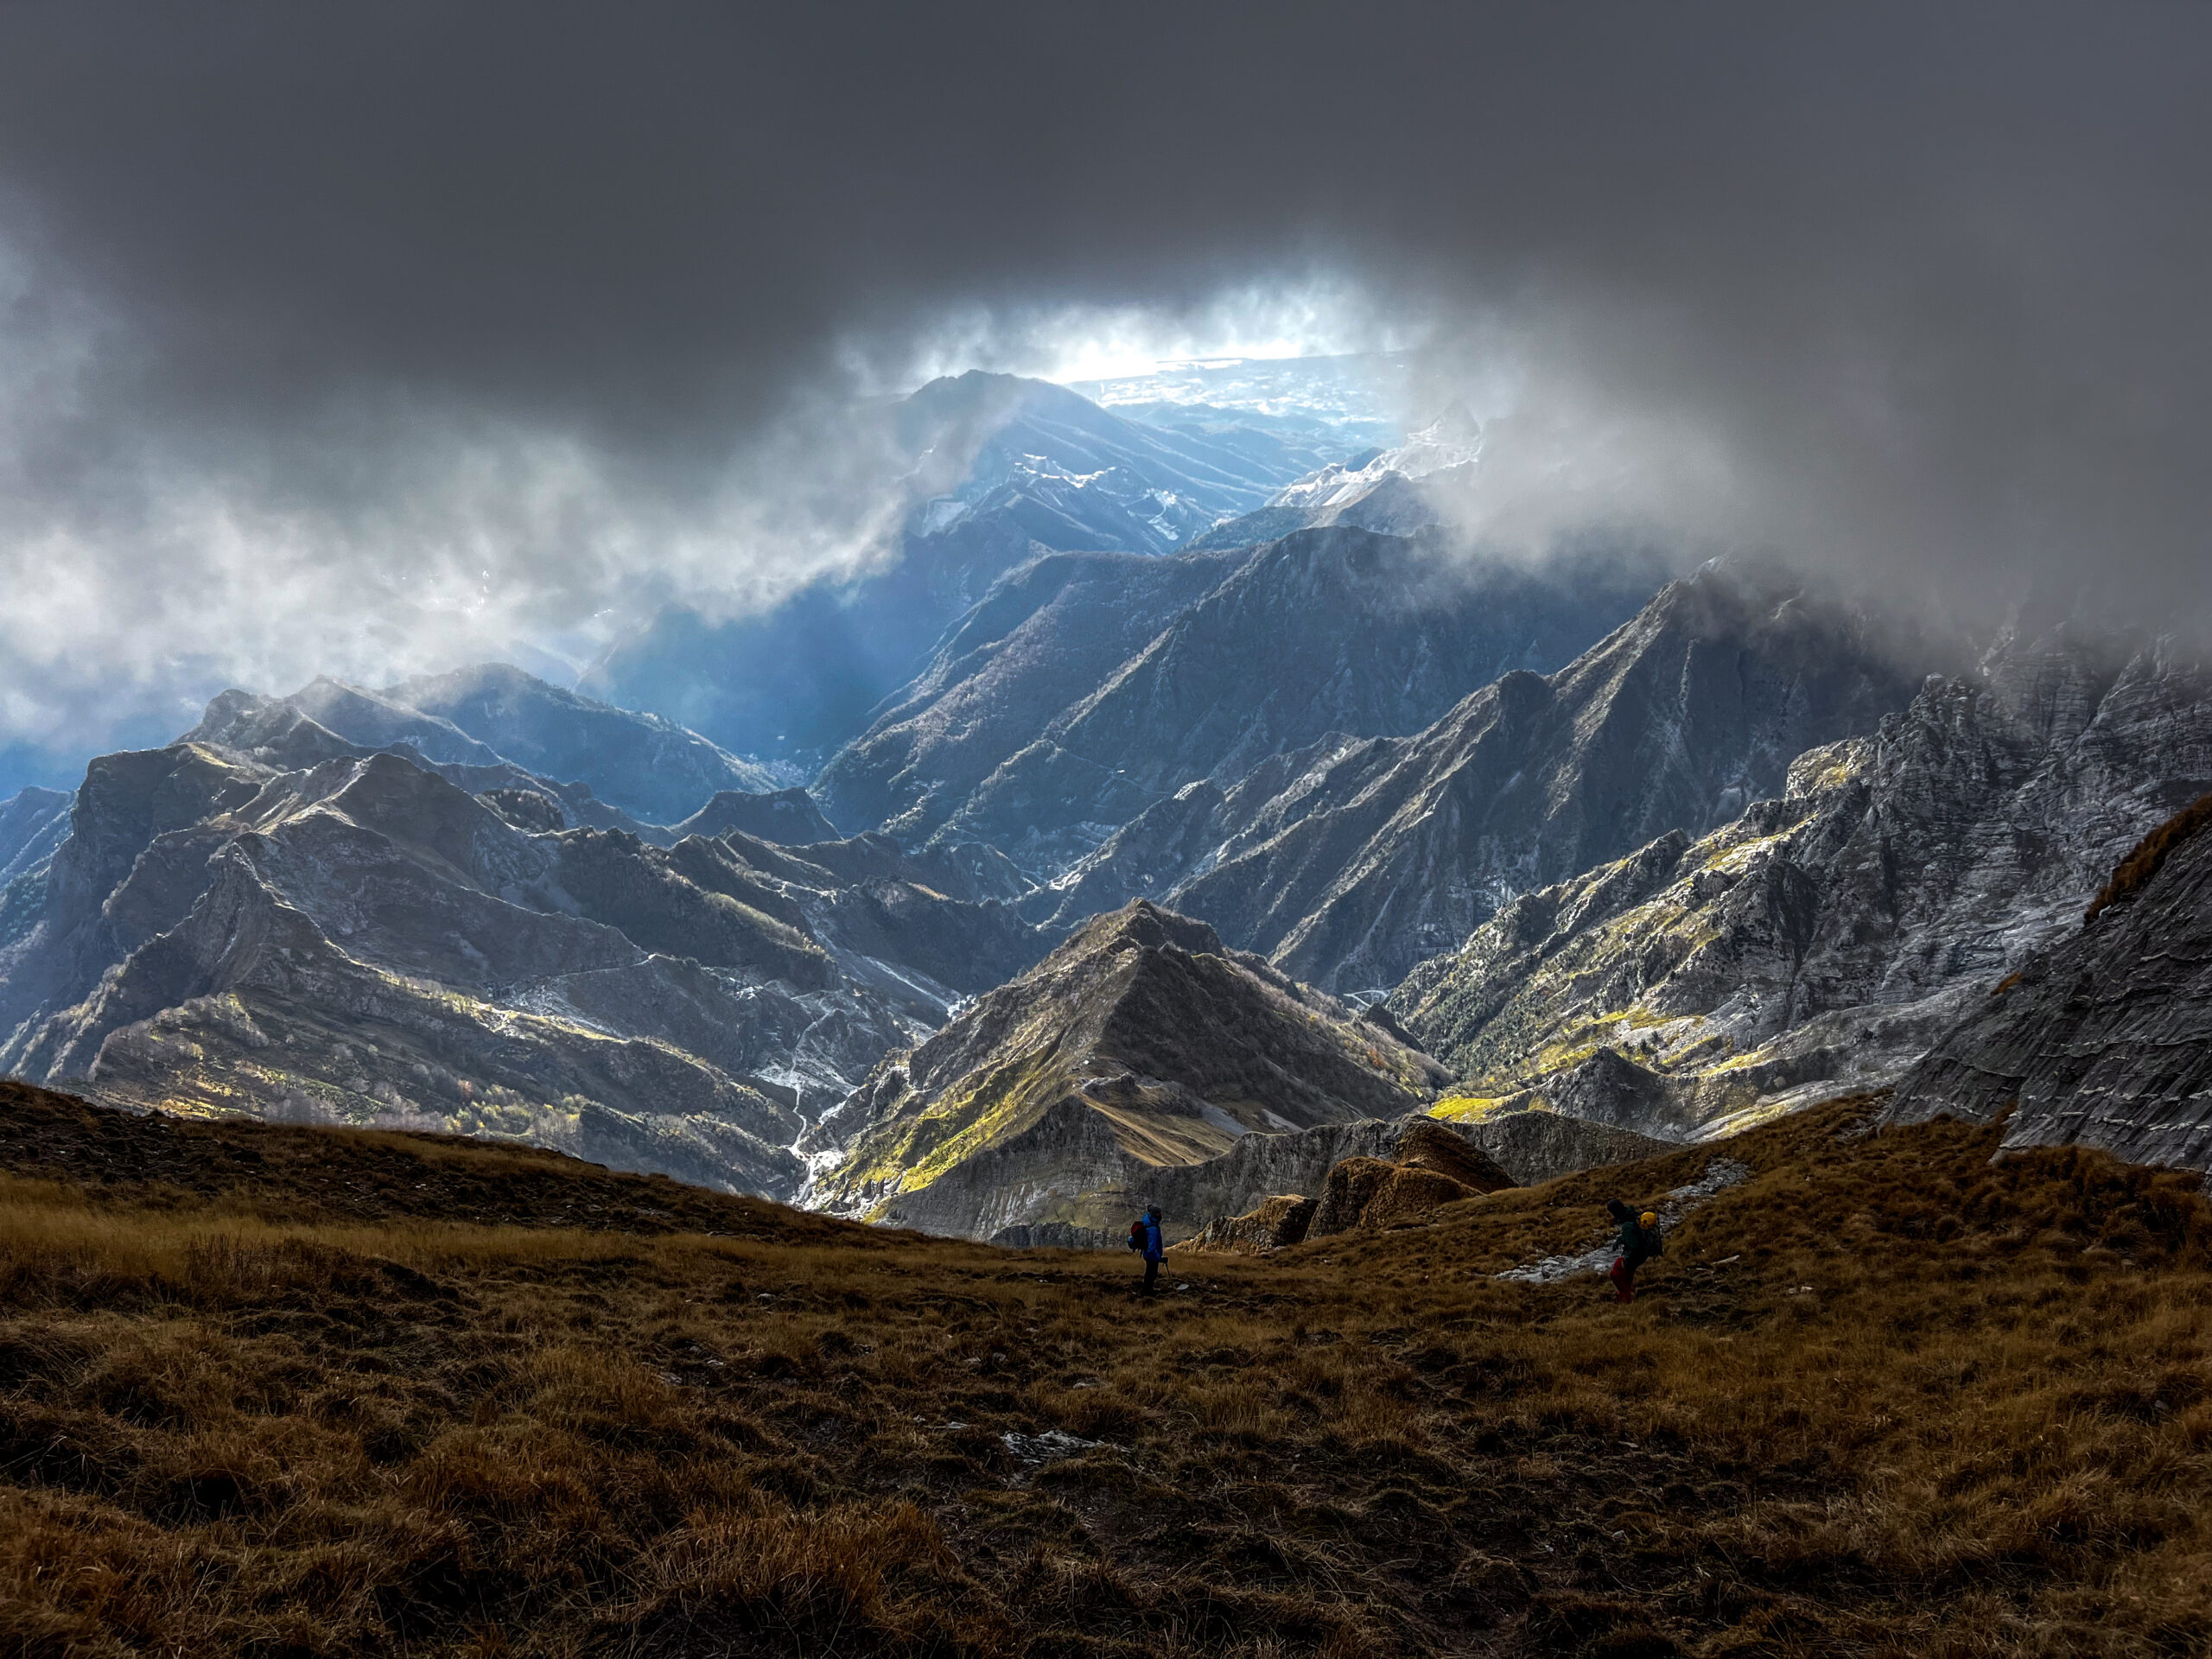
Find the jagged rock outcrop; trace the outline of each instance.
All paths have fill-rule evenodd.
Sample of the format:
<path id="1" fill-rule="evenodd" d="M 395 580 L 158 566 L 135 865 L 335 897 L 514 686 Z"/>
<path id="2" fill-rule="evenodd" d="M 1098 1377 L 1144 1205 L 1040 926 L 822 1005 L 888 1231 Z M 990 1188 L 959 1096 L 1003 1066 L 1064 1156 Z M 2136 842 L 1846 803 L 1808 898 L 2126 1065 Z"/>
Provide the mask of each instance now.
<path id="1" fill-rule="evenodd" d="M 364 751 L 286 706 L 227 693 L 199 730 L 240 737 L 240 749 L 200 741 L 93 761 L 72 809 L 69 834 L 43 865 L 32 919 L 0 946 L 0 1065 L 36 1080 L 67 1080 L 124 1103 L 511 1134 L 713 1183 L 788 1196 L 802 1173 L 791 1148 L 804 1122 L 842 1098 L 887 1049 L 909 1044 L 959 1000 L 1036 961 L 1046 939 L 1001 905 L 950 899 L 887 840 L 791 849 L 734 834 L 656 845 L 626 830 L 546 829 L 556 804 L 537 791 L 504 786 L 474 795 L 412 749 Z"/>
<path id="2" fill-rule="evenodd" d="M 1304 1242 L 1320 1201 L 1293 1193 L 1269 1198 L 1247 1214 L 1210 1220 L 1195 1236 L 1172 1247 L 1178 1251 L 1198 1254 L 1262 1255 Z"/>
<path id="3" fill-rule="evenodd" d="M 1438 1071 L 1432 1061 L 1339 1003 L 1288 980 L 1258 960 L 1225 950 L 1211 930 L 1140 901 L 1078 931 L 1031 972 L 979 998 L 925 1044 L 888 1058 L 809 1139 L 809 1149 L 838 1154 L 816 1193 L 828 1205 L 888 1222 L 986 1239 L 1010 1226 L 1058 1221 L 1097 1227 L 1126 1207 L 1130 1184 L 1152 1171 L 1204 1163 L 1248 1137 L 1404 1114 L 1421 1103 Z"/>
<path id="4" fill-rule="evenodd" d="M 1002 755 L 976 783 L 936 788 L 940 804 L 914 823 L 948 841 L 977 840 L 1001 848 L 1039 878 L 1054 880 L 1148 806 L 1203 779 L 1225 787 L 1270 758 L 1335 732 L 1391 735 L 1418 732 L 1477 688 L 1510 671 L 1548 671 L 1564 664 L 1633 612 L 1650 591 L 1649 570 L 1616 559 L 1567 559 L 1536 569 L 1473 557 L 1441 537 L 1407 538 L 1343 527 L 1300 532 L 1255 551 L 1064 706 L 1043 714 L 1029 742 Z M 1189 867 L 1171 865 L 1130 874 L 1122 897 L 1162 894 Z"/>
<path id="5" fill-rule="evenodd" d="M 2212 810 L 2209 796 L 2152 833 L 2112 880 L 2090 920 L 2062 934 L 1986 995 L 1904 1076 L 1884 1115 L 1885 1122 L 1918 1122 L 1944 1115 L 1985 1122 L 2009 1113 L 2004 1147 L 2077 1142 L 2101 1148 L 2129 1162 L 2212 1170 Z"/>
<path id="6" fill-rule="evenodd" d="M 1736 817 L 1751 800 L 1778 792 L 1789 761 L 1810 746 L 1873 728 L 1882 715 L 1904 708 L 1913 690 L 1894 647 L 1865 616 L 1756 575 L 1711 566 L 1692 579 L 1669 584 L 1630 621 L 1555 675 L 1513 672 L 1478 691 L 1417 736 L 1319 744 L 1268 801 L 1233 790 L 1205 815 L 1206 827 L 1178 829 L 1178 845 L 1215 843 L 1198 870 L 1173 887 L 1167 900 L 1302 978 L 1332 988 L 1387 991 L 1420 961 L 1456 944 L 1515 894 L 1599 865 L 1673 829 L 1697 834 Z M 1187 810 L 1177 800 L 1155 810 L 1172 815 Z"/>
<path id="7" fill-rule="evenodd" d="M 1421 965 L 1389 1000 L 1405 1026 L 1461 1076 L 1459 1109 L 1485 1111 L 1540 1099 L 1561 1110 L 1672 1136 L 1719 1134 L 1796 1104 L 1890 1083 L 2039 947 L 2071 931 L 2111 866 L 2144 831 L 2212 783 L 2212 683 L 2202 664 L 2157 643 L 2135 647 L 2063 630 L 2043 639 L 2005 641 L 1971 677 L 1935 678 L 1872 734 L 1808 751 L 1791 766 L 1783 791 L 1702 840 L 1675 831 L 1573 879 L 1521 895 L 1473 932 L 1462 949 Z"/>
<path id="8" fill-rule="evenodd" d="M 1390 1159 L 1351 1157 L 1331 1168 L 1306 1236 L 1316 1239 L 1355 1230 L 1377 1231 L 1427 1222 L 1444 1205 L 1511 1186 L 1511 1178 L 1484 1153 L 1440 1124 L 1424 1122 L 1408 1127 Z"/>

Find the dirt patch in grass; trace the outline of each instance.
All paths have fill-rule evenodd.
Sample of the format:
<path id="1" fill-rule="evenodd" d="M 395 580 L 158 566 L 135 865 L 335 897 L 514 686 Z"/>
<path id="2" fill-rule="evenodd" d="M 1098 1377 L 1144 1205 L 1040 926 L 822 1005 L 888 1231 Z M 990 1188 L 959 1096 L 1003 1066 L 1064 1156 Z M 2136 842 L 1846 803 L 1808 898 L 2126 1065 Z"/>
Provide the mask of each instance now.
<path id="1" fill-rule="evenodd" d="M 161 1128 L 189 1152 L 137 1178 L 110 1161 L 80 1180 L 25 1094 L 1 1100 L 0 1355 L 0 1649 L 32 1654 L 807 1655 L 2187 1654 L 2212 1619 L 2212 1217 L 2186 1179 L 2060 1149 L 1990 1160 L 1999 1130 L 1944 1123 L 1868 1133 L 1870 1102 L 1844 1102 L 1709 1147 L 1450 1205 L 1433 1226 L 1315 1241 L 1264 1258 L 1171 1259 L 1168 1294 L 1140 1303 L 1122 1255 L 1008 1251 L 856 1229 L 507 1150 L 311 1130 L 236 1132 L 262 1165 L 210 1173 L 228 1126 Z M 1684 1219 L 1625 1308 L 1599 1283 L 1502 1285 L 1499 1268 L 1596 1243 L 1606 1196 L 1643 1205 L 1724 1154 L 1753 1171 Z M 437 1161 L 512 1193 L 485 1225 L 399 1198 Z"/>

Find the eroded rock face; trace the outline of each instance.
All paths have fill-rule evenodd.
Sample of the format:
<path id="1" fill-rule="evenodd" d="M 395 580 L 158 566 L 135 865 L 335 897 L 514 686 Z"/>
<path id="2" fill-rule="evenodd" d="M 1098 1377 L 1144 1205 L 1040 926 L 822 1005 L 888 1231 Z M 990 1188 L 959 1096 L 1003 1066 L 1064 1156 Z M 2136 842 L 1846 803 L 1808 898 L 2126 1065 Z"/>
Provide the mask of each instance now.
<path id="1" fill-rule="evenodd" d="M 286 706 L 227 693 L 191 742 L 92 762 L 62 842 L 45 862 L 32 916 L 0 950 L 0 1065 L 35 1080 L 67 1081 L 124 1104 L 518 1135 L 618 1164 L 776 1196 L 793 1193 L 802 1171 L 791 1147 L 804 1123 L 842 1098 L 887 1049 L 909 1044 L 962 997 L 1036 961 L 1046 940 L 1001 905 L 970 903 L 923 884 L 896 846 L 833 842 L 794 850 L 734 834 L 657 845 L 622 829 L 550 829 L 560 802 L 507 782 L 476 795 L 408 749 L 365 751 Z"/>
<path id="2" fill-rule="evenodd" d="M 1128 1207 L 1130 1185 L 1154 1171 L 1205 1163 L 1249 1137 L 1406 1113 L 1421 1103 L 1438 1071 L 1432 1061 L 1339 1003 L 1289 981 L 1260 961 L 1227 951 L 1211 929 L 1140 901 L 1080 931 L 1031 972 L 982 996 L 918 1049 L 889 1058 L 807 1143 L 836 1160 L 814 1192 L 829 1206 L 897 1224 L 986 1239 L 1009 1227 L 1052 1221 L 1103 1227 Z"/>
<path id="3" fill-rule="evenodd" d="M 1751 576 L 1713 568 L 1668 587 L 1628 624 L 1557 674 L 1507 673 L 1414 737 L 1319 743 L 1267 800 L 1231 790 L 1198 826 L 1175 829 L 1175 845 L 1202 845 L 1219 833 L 1202 867 L 1173 887 L 1170 903 L 1212 922 L 1232 944 L 1266 954 L 1287 971 L 1330 988 L 1384 993 L 1427 956 L 1454 944 L 1516 894 L 1592 868 L 1675 829 L 1697 835 L 1737 817 L 1751 800 L 1778 792 L 1790 761 L 1808 747 L 1873 727 L 1912 695 L 1890 641 L 1861 617 Z M 1154 810 L 1173 817 L 1190 810 L 1179 800 Z M 1123 834 L 1160 839 L 1139 821 Z"/>
<path id="4" fill-rule="evenodd" d="M 1541 1100 L 1560 1110 L 1665 1135 L 1715 1135 L 1795 1104 L 1892 1082 L 2002 977 L 2073 926 L 2112 865 L 2144 831 L 2212 782 L 2212 684 L 2195 661 L 2064 631 L 2038 640 L 2005 642 L 1971 677 L 1936 677 L 1872 735 L 1816 748 L 1798 758 L 1781 793 L 1702 839 L 1675 832 L 1574 879 L 1519 896 L 1473 932 L 1462 949 L 1416 969 L 1388 1004 L 1420 1039 L 1459 1072 L 1467 1110 Z"/>
<path id="5" fill-rule="evenodd" d="M 1480 1149 L 1442 1125 L 1424 1122 L 1408 1127 L 1390 1160 L 1354 1156 L 1332 1167 L 1306 1234 L 1316 1239 L 1354 1230 L 1376 1231 L 1427 1222 L 1442 1206 L 1515 1185 L 1510 1177 Z"/>
<path id="6" fill-rule="evenodd" d="M 1198 1253 L 1260 1255 L 1304 1242 L 1320 1201 L 1294 1194 L 1272 1197 L 1247 1214 L 1210 1221 L 1196 1236 L 1173 1247 L 1178 1250 Z"/>
<path id="7" fill-rule="evenodd" d="M 978 840 L 1001 847 L 1041 880 L 1058 880 L 1117 827 L 1197 780 L 1233 783 L 1274 754 L 1306 747 L 1330 732 L 1392 735 L 1418 732 L 1478 687 L 1509 671 L 1555 670 L 1632 613 L 1649 591 L 1649 574 L 1610 561 L 1580 560 L 1536 570 L 1471 562 L 1441 542 L 1338 528 L 1300 532 L 1254 551 L 1074 698 L 1050 711 L 1035 736 L 958 794 L 941 790 L 938 834 L 947 840 Z M 1188 871 L 1183 864 L 1135 872 L 1124 896 L 1159 896 Z"/>
<path id="8" fill-rule="evenodd" d="M 1885 1113 L 1885 1122 L 1916 1123 L 1944 1114 L 1981 1122 L 2011 1112 L 2004 1147 L 2078 1142 L 2102 1148 L 2129 1162 L 2212 1170 L 2212 830 L 2200 812 L 2190 832 L 2166 852 L 2153 873 L 2105 905 L 2088 923 L 2066 931 L 1986 996 L 1907 1073 Z"/>

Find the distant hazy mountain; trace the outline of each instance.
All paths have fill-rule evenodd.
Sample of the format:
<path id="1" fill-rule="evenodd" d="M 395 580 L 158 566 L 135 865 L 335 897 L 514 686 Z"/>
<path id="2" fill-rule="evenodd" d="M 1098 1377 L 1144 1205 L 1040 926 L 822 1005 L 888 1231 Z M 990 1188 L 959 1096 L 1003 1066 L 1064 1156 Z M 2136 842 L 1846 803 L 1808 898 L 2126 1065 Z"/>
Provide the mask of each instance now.
<path id="1" fill-rule="evenodd" d="M 372 690 L 323 677 L 279 702 L 352 744 L 373 750 L 404 744 L 430 762 L 480 767 L 507 766 L 563 784 L 583 784 L 597 799 L 652 824 L 672 824 L 698 810 L 720 791 L 762 792 L 774 788 L 770 774 L 658 715 L 635 713 L 554 686 L 507 664 L 486 664 Z"/>
<path id="2" fill-rule="evenodd" d="M 1370 353 L 1288 359 L 1220 358 L 1158 363 L 1145 370 L 1094 380 L 1069 382 L 1069 388 L 1121 417 L 1166 427 L 1236 425 L 1309 446 L 1308 472 L 1363 449 L 1386 448 L 1400 441 L 1395 412 L 1406 403 L 1411 359 L 1403 353 Z"/>
<path id="3" fill-rule="evenodd" d="M 904 443 L 918 457 L 952 431 L 982 435 L 965 482 L 918 508 L 904 529 L 898 560 L 886 570 L 846 585 L 810 588 L 769 614 L 711 626 L 689 611 L 664 613 L 642 636 L 618 645 L 582 678 L 582 689 L 625 705 L 658 709 L 739 753 L 766 758 L 823 756 L 866 728 L 877 704 L 918 673 L 939 635 L 1010 569 L 1042 551 L 1166 552 L 1222 519 L 1249 511 L 1332 451 L 1325 438 L 1285 441 L 1260 427 L 1226 423 L 1160 425 L 1117 417 L 1062 387 L 1004 376 L 972 373 L 925 385 L 899 412 Z"/>
<path id="4" fill-rule="evenodd" d="M 775 786 L 768 772 L 727 753 L 703 737 L 658 715 L 634 713 L 550 684 L 505 664 L 483 664 L 449 673 L 410 679 L 385 689 L 385 696 L 450 723 L 507 760 L 549 777 L 587 782 L 598 797 L 656 823 L 674 823 L 695 812 L 719 791 L 764 791 Z"/>

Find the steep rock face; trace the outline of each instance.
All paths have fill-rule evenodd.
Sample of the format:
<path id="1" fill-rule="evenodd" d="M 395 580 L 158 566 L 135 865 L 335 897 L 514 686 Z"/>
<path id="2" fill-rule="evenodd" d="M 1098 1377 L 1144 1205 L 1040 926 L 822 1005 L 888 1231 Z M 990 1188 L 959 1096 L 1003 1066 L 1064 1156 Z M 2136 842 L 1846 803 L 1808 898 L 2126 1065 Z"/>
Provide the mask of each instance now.
<path id="1" fill-rule="evenodd" d="M 1131 1172 L 1205 1161 L 1245 1137 L 1404 1113 L 1424 1099 L 1434 1064 L 1334 1001 L 1295 984 L 1255 959 L 1227 953 L 1211 930 L 1141 902 L 1084 928 L 1028 974 L 979 998 L 944 1029 L 911 1052 L 890 1057 L 810 1141 L 840 1151 L 818 1193 L 826 1203 L 880 1220 L 986 1239 L 1012 1225 L 1053 1221 L 1090 1226 L 1122 1207 Z"/>
<path id="2" fill-rule="evenodd" d="M 73 798 L 68 792 L 30 786 L 0 804 L 0 885 L 3 885 L 31 865 L 44 859 L 57 847 Z"/>
<path id="3" fill-rule="evenodd" d="M 34 919 L 0 951 L 0 1065 L 36 1079 L 78 1079 L 116 1100 L 193 1110 L 238 1110 L 518 1135 L 710 1181 L 788 1195 L 800 1174 L 790 1148 L 804 1121 L 842 1098 L 880 1056 L 941 1020 L 955 1001 L 1036 961 L 1046 940 L 1000 904 L 969 904 L 928 887 L 888 841 L 791 849 L 734 834 L 658 847 L 623 830 L 532 830 L 403 752 L 361 750 L 299 715 L 232 701 L 224 717 L 256 744 L 250 752 L 194 743 L 94 761 L 76 798 L 71 832 L 47 864 Z"/>
<path id="4" fill-rule="evenodd" d="M 1244 561 L 1241 552 L 1158 557 L 1122 553 L 1059 553 L 1032 559 L 1009 572 L 945 635 L 922 673 L 826 766 L 814 787 L 837 820 L 854 828 L 880 827 L 908 840 L 923 838 L 940 826 L 1003 761 L 1034 743 L 1061 712 L 1091 694 L 1186 607 L 1217 586 Z"/>
<path id="5" fill-rule="evenodd" d="M 1535 570 L 1467 558 L 1442 543 L 1338 528 L 1301 532 L 1257 551 L 993 770 L 945 821 L 939 836 L 1000 845 L 1040 879 L 1056 879 L 1147 807 L 1204 779 L 1226 786 L 1277 754 L 1306 747 L 1330 732 L 1391 735 L 1418 732 L 1478 687 L 1510 671 L 1557 669 L 1633 612 L 1650 592 L 1649 572 L 1608 560 L 1575 560 Z M 1167 870 L 1157 893 L 1183 871 Z"/>
<path id="6" fill-rule="evenodd" d="M 766 791 L 775 787 L 768 771 L 727 753 L 704 737 L 656 714 L 632 712 L 546 683 L 505 664 L 483 664 L 442 675 L 419 677 L 385 689 L 384 698 L 456 728 L 498 756 L 543 776 L 587 782 L 597 797 L 654 823 L 674 824 L 691 816 L 720 791 Z"/>
<path id="7" fill-rule="evenodd" d="M 1884 1116 L 1886 1122 L 1920 1122 L 1942 1115 L 1986 1122 L 2009 1112 L 2004 1147 L 2078 1142 L 2104 1149 L 2129 1162 L 2212 1170 L 2212 832 L 2209 801 L 2179 817 L 2151 856 L 2080 928 L 2068 929 L 1971 1009 L 1903 1079 Z"/>
<path id="8" fill-rule="evenodd" d="M 1749 576 L 1713 568 L 1664 589 L 1631 620 L 1556 675 L 1514 672 L 1470 696 L 1418 736 L 1317 747 L 1308 768 L 1266 803 L 1239 802 L 1212 817 L 1223 835 L 1203 869 L 1171 888 L 1171 901 L 1289 971 L 1329 988 L 1385 991 L 1436 950 L 1455 944 L 1514 894 L 1605 861 L 1671 829 L 1699 833 L 1736 817 L 1751 800 L 1777 792 L 1790 760 L 1808 747 L 1872 727 L 1910 699 L 1911 687 L 1863 618 Z"/>
<path id="9" fill-rule="evenodd" d="M 1294 1195 L 1280 1195 L 1268 1198 L 1246 1214 L 1209 1221 L 1196 1236 L 1173 1247 L 1179 1251 L 1204 1254 L 1262 1255 L 1303 1242 L 1319 1204 L 1317 1199 Z"/>
<path id="10" fill-rule="evenodd" d="M 1318 1239 L 1354 1230 L 1377 1231 L 1426 1222 L 1445 1205 L 1513 1185 L 1510 1177 L 1484 1154 L 1440 1125 L 1425 1122 L 1409 1127 L 1392 1160 L 1362 1157 L 1348 1158 L 1330 1169 L 1306 1236 Z"/>
<path id="11" fill-rule="evenodd" d="M 2212 686 L 2200 665 L 2152 645 L 2135 652 L 2066 633 L 2005 643 L 1972 677 L 1934 679 L 1872 735 L 1810 750 L 1792 766 L 1783 793 L 1700 841 L 1674 831 L 1623 859 L 1512 900 L 1452 952 L 1421 966 L 1388 1006 L 1465 1080 L 1439 1110 L 1493 1111 L 1529 1101 L 1666 1135 L 1717 1135 L 1797 1103 L 1891 1082 L 1996 981 L 2075 923 L 2104 874 L 2143 831 L 2212 782 Z"/>
<path id="12" fill-rule="evenodd" d="M 0 805 L 0 954 L 8 951 L 35 922 L 44 900 L 47 876 L 53 855 L 67 835 L 73 795 L 31 785 Z"/>

